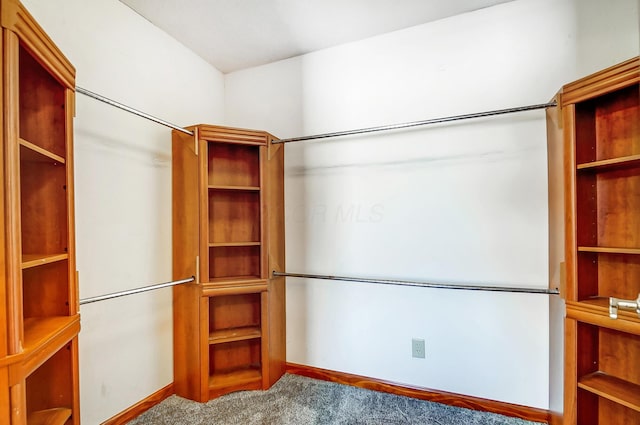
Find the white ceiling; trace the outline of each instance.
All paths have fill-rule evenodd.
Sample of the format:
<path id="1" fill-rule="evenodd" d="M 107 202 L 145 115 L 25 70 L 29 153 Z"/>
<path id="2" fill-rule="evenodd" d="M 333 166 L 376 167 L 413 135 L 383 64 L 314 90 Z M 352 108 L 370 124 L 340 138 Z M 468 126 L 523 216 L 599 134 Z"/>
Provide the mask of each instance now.
<path id="1" fill-rule="evenodd" d="M 483 8 L 512 0 L 119 0 L 182 43 L 224 73 L 272 62 L 329 47 Z"/>

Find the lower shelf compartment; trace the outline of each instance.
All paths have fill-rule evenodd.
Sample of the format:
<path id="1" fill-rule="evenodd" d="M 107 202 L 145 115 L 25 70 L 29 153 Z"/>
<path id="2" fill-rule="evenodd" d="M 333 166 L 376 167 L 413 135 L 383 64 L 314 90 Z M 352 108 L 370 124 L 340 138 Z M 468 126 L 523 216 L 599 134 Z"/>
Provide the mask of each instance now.
<path id="1" fill-rule="evenodd" d="M 262 378 L 260 367 L 254 367 L 244 368 L 224 373 L 220 373 L 210 377 L 209 380 L 209 389 L 219 389 L 255 383 L 260 385 Z"/>
<path id="2" fill-rule="evenodd" d="M 595 372 L 581 378 L 578 383 L 578 387 L 582 389 L 622 405 L 640 413 L 640 386 L 629 382 L 606 374 L 602 372 Z"/>
<path id="3" fill-rule="evenodd" d="M 27 422 L 28 425 L 64 425 L 71 416 L 72 410 L 68 408 L 54 408 L 33 412 L 28 415 Z"/>
<path id="4" fill-rule="evenodd" d="M 582 425 L 627 425 L 640 423 L 640 412 L 608 398 L 602 397 L 590 391 L 579 388 L 578 391 L 577 420 L 577 424 Z"/>

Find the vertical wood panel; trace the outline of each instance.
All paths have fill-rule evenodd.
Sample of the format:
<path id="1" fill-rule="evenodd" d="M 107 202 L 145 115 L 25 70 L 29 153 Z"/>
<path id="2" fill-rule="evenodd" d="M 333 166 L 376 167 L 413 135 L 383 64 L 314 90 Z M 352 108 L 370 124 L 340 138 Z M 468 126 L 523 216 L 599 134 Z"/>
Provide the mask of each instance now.
<path id="1" fill-rule="evenodd" d="M 7 248 L 6 252 L 7 282 L 8 345 L 9 353 L 14 354 L 20 352 L 22 348 L 21 343 L 23 339 L 22 308 L 22 278 L 20 266 L 22 249 L 21 245 L 20 198 L 20 158 L 18 142 L 19 132 L 18 128 L 19 112 L 15 106 L 18 102 L 18 93 L 19 41 L 15 34 L 8 31 L 3 31 L 4 49 L 4 70 L 3 74 L 4 96 L 4 136 L 5 170 L 4 179 L 6 199 L 5 210 L 5 231 Z M 15 107 L 6 107 L 13 104 Z"/>
<path id="2" fill-rule="evenodd" d="M 269 386 L 273 385 L 285 372 L 286 366 L 286 306 L 285 281 L 284 277 L 275 278 L 270 275 L 274 271 L 285 272 L 285 215 L 284 192 L 284 144 L 273 144 L 270 137 L 267 152 L 268 157 L 267 166 L 266 202 L 267 206 L 268 273 L 269 279 L 268 287 L 269 297 L 269 316 L 268 320 L 269 332 Z"/>
<path id="3" fill-rule="evenodd" d="M 173 279 L 181 279 L 197 275 L 196 258 L 199 253 L 199 159 L 196 153 L 196 138 L 173 130 L 172 135 L 172 209 L 172 237 Z M 185 397 L 200 400 L 201 387 L 199 378 L 200 368 L 200 352 L 196 347 L 199 340 L 199 290 L 197 284 L 186 284 L 173 287 L 174 382 L 176 394 Z"/>

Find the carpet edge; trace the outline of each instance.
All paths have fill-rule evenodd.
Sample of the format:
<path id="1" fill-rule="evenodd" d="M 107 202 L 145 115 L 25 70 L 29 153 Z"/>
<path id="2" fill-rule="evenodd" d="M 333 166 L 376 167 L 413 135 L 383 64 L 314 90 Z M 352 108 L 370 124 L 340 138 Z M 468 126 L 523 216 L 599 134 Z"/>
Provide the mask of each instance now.
<path id="1" fill-rule="evenodd" d="M 470 396 L 419 387 L 415 387 L 374 378 L 287 362 L 286 367 L 286 373 L 353 386 L 361 388 L 435 402 L 452 406 L 499 414 L 535 422 L 550 423 L 552 413 L 548 410 L 542 409 Z"/>

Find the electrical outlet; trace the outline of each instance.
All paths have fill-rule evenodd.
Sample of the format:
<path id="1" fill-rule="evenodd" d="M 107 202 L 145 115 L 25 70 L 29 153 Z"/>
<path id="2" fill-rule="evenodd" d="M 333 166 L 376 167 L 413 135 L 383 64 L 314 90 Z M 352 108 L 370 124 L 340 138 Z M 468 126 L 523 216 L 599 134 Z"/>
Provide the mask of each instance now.
<path id="1" fill-rule="evenodd" d="M 424 339 L 418 339 L 414 338 L 413 340 L 412 338 L 412 357 L 416 358 L 420 358 L 424 359 L 425 357 L 425 343 Z"/>

